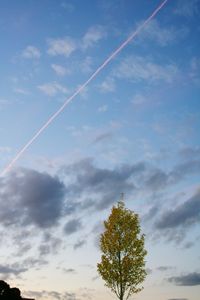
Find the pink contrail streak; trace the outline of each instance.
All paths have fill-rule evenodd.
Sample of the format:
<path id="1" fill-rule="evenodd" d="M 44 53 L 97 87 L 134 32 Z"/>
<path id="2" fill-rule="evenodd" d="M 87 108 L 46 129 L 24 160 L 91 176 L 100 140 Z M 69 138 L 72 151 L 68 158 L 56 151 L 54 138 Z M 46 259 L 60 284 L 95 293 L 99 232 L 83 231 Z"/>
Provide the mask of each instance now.
<path id="1" fill-rule="evenodd" d="M 66 100 L 60 108 L 47 120 L 44 124 L 22 148 L 8 165 L 4 168 L 0 174 L 0 176 L 4 176 L 12 167 L 16 162 L 38 137 L 65 108 L 90 82 L 96 77 L 103 68 L 107 66 L 112 59 L 124 48 L 126 47 L 128 43 L 136 37 L 140 32 L 156 15 L 168 1 L 169 0 L 164 0 L 154 11 L 144 22 L 144 23 L 139 26 L 118 48 L 103 62 L 89 78 L 86 82 L 81 85 L 70 97 L 66 99 Z"/>

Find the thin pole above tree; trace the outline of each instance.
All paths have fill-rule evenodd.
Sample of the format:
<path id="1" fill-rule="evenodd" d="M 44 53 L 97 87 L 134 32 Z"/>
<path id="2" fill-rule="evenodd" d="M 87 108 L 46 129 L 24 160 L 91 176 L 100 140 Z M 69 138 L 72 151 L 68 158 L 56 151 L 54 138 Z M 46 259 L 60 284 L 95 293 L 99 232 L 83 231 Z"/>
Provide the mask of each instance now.
<path id="1" fill-rule="evenodd" d="M 105 231 L 101 234 L 100 241 L 100 246 L 102 253 L 101 262 L 97 264 L 97 269 L 102 278 L 105 282 L 105 285 L 112 290 L 120 300 L 128 299 L 132 294 L 137 293 L 143 289 L 141 285 L 146 276 L 145 265 L 145 256 L 147 253 L 144 247 L 144 235 L 140 234 L 140 224 L 138 215 L 126 208 L 123 201 L 119 201 L 117 206 L 113 206 L 111 213 L 108 218 L 108 220 L 104 222 Z"/>

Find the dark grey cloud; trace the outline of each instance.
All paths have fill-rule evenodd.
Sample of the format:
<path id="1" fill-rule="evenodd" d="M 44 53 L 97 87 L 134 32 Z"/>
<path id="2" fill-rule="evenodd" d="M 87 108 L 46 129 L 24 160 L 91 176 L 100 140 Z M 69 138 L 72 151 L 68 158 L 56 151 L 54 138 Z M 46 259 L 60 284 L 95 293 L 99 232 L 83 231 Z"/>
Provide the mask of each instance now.
<path id="1" fill-rule="evenodd" d="M 65 292 L 61 293 L 56 291 L 48 291 L 42 290 L 44 291 L 26 291 L 23 296 L 29 297 L 33 298 L 38 299 L 48 298 L 54 300 L 77 300 L 79 299 L 75 293 Z"/>
<path id="2" fill-rule="evenodd" d="M 75 251 L 76 250 L 84 246 L 87 242 L 86 240 L 82 239 L 83 240 L 78 240 L 74 245 L 73 247 Z"/>
<path id="3" fill-rule="evenodd" d="M 156 270 L 162 271 L 160 272 L 164 272 L 175 268 L 171 266 L 160 266 L 156 268 L 158 269 Z"/>
<path id="4" fill-rule="evenodd" d="M 67 268 L 69 269 L 64 269 L 62 270 L 66 273 L 76 273 L 76 270 L 72 268 Z"/>
<path id="5" fill-rule="evenodd" d="M 189 160 L 175 166 L 173 170 L 168 174 L 169 180 L 169 184 L 175 184 L 188 177 L 188 175 L 197 174 L 199 175 L 200 173 L 200 160 L 196 159 L 192 159 L 194 160 Z"/>
<path id="6" fill-rule="evenodd" d="M 148 275 L 152 274 L 153 270 L 150 268 L 146 268 L 147 275 Z"/>
<path id="7" fill-rule="evenodd" d="M 194 147 L 196 148 L 189 147 L 185 147 L 181 149 L 179 153 L 183 159 L 190 159 L 199 158 L 200 156 L 200 147 Z"/>
<path id="8" fill-rule="evenodd" d="M 93 141 L 93 144 L 95 144 L 106 141 L 111 140 L 113 137 L 113 133 L 109 132 L 104 132 L 106 133 L 102 133 L 96 136 Z"/>
<path id="9" fill-rule="evenodd" d="M 168 281 L 175 284 L 175 285 L 182 286 L 195 286 L 200 285 L 200 273 L 199 273 L 193 272 L 195 273 L 191 273 L 184 275 L 180 276 L 176 276 L 168 278 Z"/>
<path id="10" fill-rule="evenodd" d="M 62 240 L 59 238 L 54 236 L 49 232 L 45 232 L 41 241 L 38 248 L 40 257 L 41 256 L 45 256 L 51 254 L 57 254 L 62 247 Z"/>
<path id="11" fill-rule="evenodd" d="M 24 169 L 20 169 L 18 172 L 12 173 L 6 178 L 0 181 L 0 201 L 1 205 L 0 216 L 0 221 L 4 226 L 17 225 L 21 225 L 25 226 L 31 224 L 33 224 L 41 228 L 50 227 L 57 223 L 62 214 L 63 201 L 65 194 L 65 187 L 58 177 L 54 177 L 46 173 L 42 173 L 34 170 Z"/>
<path id="12" fill-rule="evenodd" d="M 78 218 L 78 213 L 86 211 L 89 212 L 102 210 L 109 207 L 119 200 L 121 192 L 125 192 L 127 197 L 139 191 L 145 192 L 155 196 L 161 193 L 169 187 L 183 180 L 190 175 L 197 174 L 200 170 L 200 162 L 197 160 L 188 161 L 175 166 L 171 171 L 166 172 L 145 162 L 140 162 L 133 164 L 127 164 L 119 165 L 113 168 L 106 167 L 102 168 L 95 164 L 90 157 L 63 167 L 59 169 L 57 177 L 44 172 L 39 172 L 35 170 L 21 168 L 5 177 L 0 179 L 0 225 L 7 229 L 14 229 L 14 232 L 22 228 L 24 233 L 13 239 L 18 248 L 15 255 L 22 256 L 28 251 L 31 251 L 33 237 L 31 231 L 32 225 L 36 226 L 40 231 L 40 237 L 46 230 L 53 229 L 58 225 L 62 218 L 70 216 L 70 222 L 68 219 L 64 228 L 65 235 L 73 234 L 81 229 L 81 222 Z M 176 209 L 163 213 L 162 218 L 159 218 L 160 209 L 157 204 L 152 204 L 152 209 L 146 219 L 148 222 L 152 222 L 152 218 L 158 218 L 155 226 L 158 232 L 164 229 L 171 229 L 196 223 L 199 219 L 199 202 L 197 195 L 192 198 Z M 36 248 L 40 255 L 55 254 L 62 245 L 61 241 L 52 236 L 48 239 L 39 241 Z M 83 242 L 74 246 L 74 250 L 82 246 Z M 181 238 L 180 231 L 177 240 Z"/>
<path id="13" fill-rule="evenodd" d="M 113 169 L 102 168 L 96 167 L 91 159 L 86 159 L 67 167 L 66 167 L 61 170 L 67 175 L 71 174 L 74 179 L 74 183 L 68 186 L 69 195 L 84 198 L 83 204 L 81 204 L 82 208 L 88 208 L 93 206 L 96 210 L 105 209 L 118 200 L 121 192 L 126 191 L 127 194 L 135 188 L 132 178 L 134 175 L 137 176 L 141 173 L 143 173 L 145 168 L 145 163 L 140 163 L 133 165 L 123 165 L 117 168 Z"/>
<path id="14" fill-rule="evenodd" d="M 121 192 L 126 192 L 127 196 L 135 191 L 139 190 L 155 192 L 163 190 L 171 185 L 183 180 L 188 174 L 197 174 L 200 170 L 200 161 L 188 161 L 174 167 L 173 170 L 167 173 L 160 169 L 157 169 L 144 162 L 129 165 L 129 164 L 120 165 L 112 169 L 99 167 L 94 164 L 93 160 L 88 158 L 64 167 L 63 166 L 59 173 L 65 181 L 65 185 L 59 177 L 53 176 L 47 173 L 37 171 L 29 169 L 19 169 L 18 171 L 11 173 L 5 178 L 0 178 L 0 201 L 1 205 L 0 216 L 0 223 L 6 227 L 20 225 L 24 226 L 33 224 L 40 228 L 47 228 L 57 225 L 61 217 L 72 214 L 78 210 L 92 208 L 95 210 L 105 209 L 114 203 L 119 199 Z"/>
<path id="15" fill-rule="evenodd" d="M 191 241 L 184 243 L 183 248 L 184 249 L 188 249 L 192 248 L 195 244 L 195 242 L 189 242 Z"/>
<path id="16" fill-rule="evenodd" d="M 18 266 L 20 265 L 16 263 L 13 264 L 7 264 L 1 265 L 0 263 L 0 274 L 8 276 L 12 275 L 16 275 L 15 276 L 25 272 L 27 271 L 27 268 L 25 267 Z"/>
<path id="17" fill-rule="evenodd" d="M 171 299 L 167 299 L 170 300 L 188 300 L 188 298 L 169 298 Z"/>
<path id="18" fill-rule="evenodd" d="M 11 277 L 18 277 L 22 275 L 31 269 L 32 270 L 40 270 L 43 266 L 48 264 L 48 262 L 46 260 L 42 259 L 37 259 L 34 257 L 29 257 L 25 259 L 23 259 L 19 262 L 14 262 L 10 263 L 0 264 L 0 276 L 5 280 Z M 15 258 L 13 257 L 9 260 L 15 260 Z"/>
<path id="19" fill-rule="evenodd" d="M 72 234 L 78 231 L 82 228 L 82 224 L 80 220 L 78 219 L 74 219 L 69 221 L 65 224 L 64 229 L 64 233 L 68 235 Z"/>
<path id="20" fill-rule="evenodd" d="M 144 176 L 143 181 L 144 179 L 144 184 L 143 188 L 151 190 L 155 192 L 160 190 L 165 189 L 182 181 L 188 177 L 188 176 L 193 175 L 200 174 L 200 160 L 196 159 L 197 160 L 188 160 L 174 166 L 172 170 L 168 172 L 166 172 L 163 170 L 154 168 L 154 169 L 149 166 L 148 169 L 149 172 Z"/>
<path id="21" fill-rule="evenodd" d="M 32 268 L 33 270 L 33 268 L 37 270 L 40 270 L 43 266 L 48 264 L 48 261 L 46 259 L 42 258 L 35 258 L 35 256 L 33 257 L 29 257 L 25 259 L 21 262 L 21 265 L 28 269 Z"/>
<path id="22" fill-rule="evenodd" d="M 146 188 L 150 188 L 152 190 L 156 191 L 166 187 L 169 183 L 169 177 L 164 171 L 157 169 L 152 171 L 152 175 L 151 173 L 148 179 L 147 177 L 146 183 L 145 181 Z"/>
<path id="23" fill-rule="evenodd" d="M 169 210 L 165 212 L 155 224 L 156 228 L 160 230 L 171 228 L 175 228 L 180 226 L 183 227 L 187 227 L 200 221 L 200 189 L 197 193 L 185 202 L 173 210 Z"/>

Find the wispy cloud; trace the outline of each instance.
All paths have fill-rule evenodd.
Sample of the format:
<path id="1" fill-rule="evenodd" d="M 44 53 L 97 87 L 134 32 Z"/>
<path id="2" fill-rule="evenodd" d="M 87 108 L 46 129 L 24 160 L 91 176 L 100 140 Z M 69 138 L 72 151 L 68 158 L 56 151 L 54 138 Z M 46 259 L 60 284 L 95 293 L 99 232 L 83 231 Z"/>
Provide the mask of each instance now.
<path id="1" fill-rule="evenodd" d="M 0 146 L 0 152 L 1 154 L 6 153 L 10 153 L 11 152 L 11 148 L 9 147 L 4 147 Z"/>
<path id="2" fill-rule="evenodd" d="M 143 42 L 146 41 L 151 40 L 157 43 L 158 45 L 163 47 L 168 45 L 181 39 L 186 37 L 189 32 L 189 30 L 186 26 L 179 28 L 171 27 L 173 26 L 163 27 L 161 26 L 156 19 L 155 19 L 150 22 L 146 26 L 141 34 L 138 39 L 138 40 Z"/>
<path id="3" fill-rule="evenodd" d="M 116 90 L 116 86 L 114 78 L 110 77 L 109 77 L 105 79 L 99 86 L 100 91 L 105 93 L 110 92 L 114 92 Z"/>
<path id="4" fill-rule="evenodd" d="M 104 27 L 100 25 L 95 25 L 97 26 L 93 26 L 90 28 L 88 30 L 85 34 L 82 39 L 82 48 L 85 49 L 86 49 L 95 45 L 102 39 L 106 37 L 106 35 L 107 35 Z"/>
<path id="5" fill-rule="evenodd" d="M 75 293 L 65 292 L 61 293 L 56 291 L 48 291 L 42 290 L 44 291 L 26 291 L 25 294 L 26 297 L 29 297 L 37 299 L 51 299 L 56 300 L 65 299 L 72 300 L 76 300 L 81 299 Z"/>
<path id="6" fill-rule="evenodd" d="M 56 82 L 52 82 L 54 83 L 48 83 L 41 85 L 38 86 L 38 89 L 42 91 L 45 94 L 49 96 L 54 96 L 59 93 L 63 93 L 64 94 L 68 93 L 68 89 L 60 84 Z"/>
<path id="7" fill-rule="evenodd" d="M 39 49 L 34 46 L 28 45 L 30 46 L 28 46 L 24 49 L 22 53 L 22 57 L 29 59 L 34 59 L 32 58 L 39 59 L 41 57 L 41 53 Z"/>
<path id="8" fill-rule="evenodd" d="M 100 113 L 105 112 L 106 112 L 108 108 L 108 106 L 106 105 L 102 105 L 104 106 L 100 106 L 98 109 L 98 112 L 102 112 Z"/>
<path id="9" fill-rule="evenodd" d="M 95 137 L 93 142 L 94 144 L 102 142 L 111 140 L 113 137 L 113 133 L 109 132 L 103 132 L 105 133 L 101 133 L 99 134 Z"/>
<path id="10" fill-rule="evenodd" d="M 53 38 L 47 40 L 48 48 L 47 53 L 52 56 L 62 55 L 66 57 L 68 57 L 76 50 L 77 46 L 75 42 L 72 38 L 68 37 L 63 37 L 65 38 L 57 38 L 53 39 Z"/>
<path id="11" fill-rule="evenodd" d="M 5 99 L 0 98 L 0 110 L 9 103 L 9 101 Z"/>
<path id="12" fill-rule="evenodd" d="M 91 57 L 89 56 L 87 56 L 83 61 L 81 64 L 81 68 L 82 72 L 87 73 L 91 72 L 92 70 L 93 61 Z"/>
<path id="13" fill-rule="evenodd" d="M 58 76 L 65 76 L 66 74 L 70 74 L 70 71 L 64 67 L 60 65 L 56 64 L 51 64 L 51 67 L 55 72 Z"/>
<path id="14" fill-rule="evenodd" d="M 67 11 L 67 12 L 71 13 L 75 10 L 75 6 L 71 3 L 63 1 L 62 3 L 61 1 L 61 7 Z"/>
<path id="15" fill-rule="evenodd" d="M 190 77 L 194 82 L 195 83 L 200 85 L 200 58 L 198 57 L 194 57 L 191 59 L 190 66 L 189 75 Z"/>
<path id="16" fill-rule="evenodd" d="M 192 17 L 199 12 L 199 0 L 189 0 L 191 1 L 185 0 L 179 0 L 177 4 L 177 6 L 175 10 L 174 11 L 175 14 L 186 17 Z"/>
<path id="17" fill-rule="evenodd" d="M 137 94 L 132 98 L 131 103 L 135 106 L 140 106 L 146 103 L 147 102 L 147 98 L 143 95 L 141 94 Z"/>
<path id="18" fill-rule="evenodd" d="M 115 71 L 114 74 L 115 77 L 131 80 L 132 82 L 145 81 L 149 84 L 150 83 L 156 83 L 159 81 L 163 81 L 169 83 L 173 82 L 179 72 L 178 67 L 174 64 L 171 63 L 167 64 L 157 64 L 159 63 L 153 61 L 146 57 L 136 56 L 129 56 L 123 60 Z"/>
<path id="19" fill-rule="evenodd" d="M 24 95 L 29 95 L 29 91 L 26 90 L 22 88 L 15 88 L 14 91 L 19 94 Z"/>

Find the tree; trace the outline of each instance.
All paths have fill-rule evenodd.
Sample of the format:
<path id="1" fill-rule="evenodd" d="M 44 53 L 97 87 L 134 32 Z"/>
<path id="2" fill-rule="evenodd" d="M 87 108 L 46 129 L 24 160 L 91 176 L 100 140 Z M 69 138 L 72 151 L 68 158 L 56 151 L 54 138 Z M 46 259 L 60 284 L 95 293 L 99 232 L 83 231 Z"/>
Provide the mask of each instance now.
<path id="1" fill-rule="evenodd" d="M 111 213 L 107 221 L 104 221 L 105 232 L 101 234 L 100 241 L 100 246 L 102 253 L 101 262 L 97 264 L 97 270 L 105 282 L 105 285 L 112 290 L 120 300 L 127 299 L 133 294 L 137 293 L 143 289 L 143 287 L 138 287 L 144 280 L 146 276 L 145 266 L 145 262 L 144 258 L 147 253 L 144 247 L 144 235 L 140 235 L 140 227 L 138 215 L 126 208 L 123 201 L 119 201 L 117 206 L 113 206 Z"/>
<path id="2" fill-rule="evenodd" d="M 15 287 L 14 288 L 10 288 L 9 283 L 8 285 L 5 281 L 1 280 L 0 281 L 0 299 L 5 300 L 19 300 L 23 299 L 21 297 L 21 293 L 19 289 Z"/>

